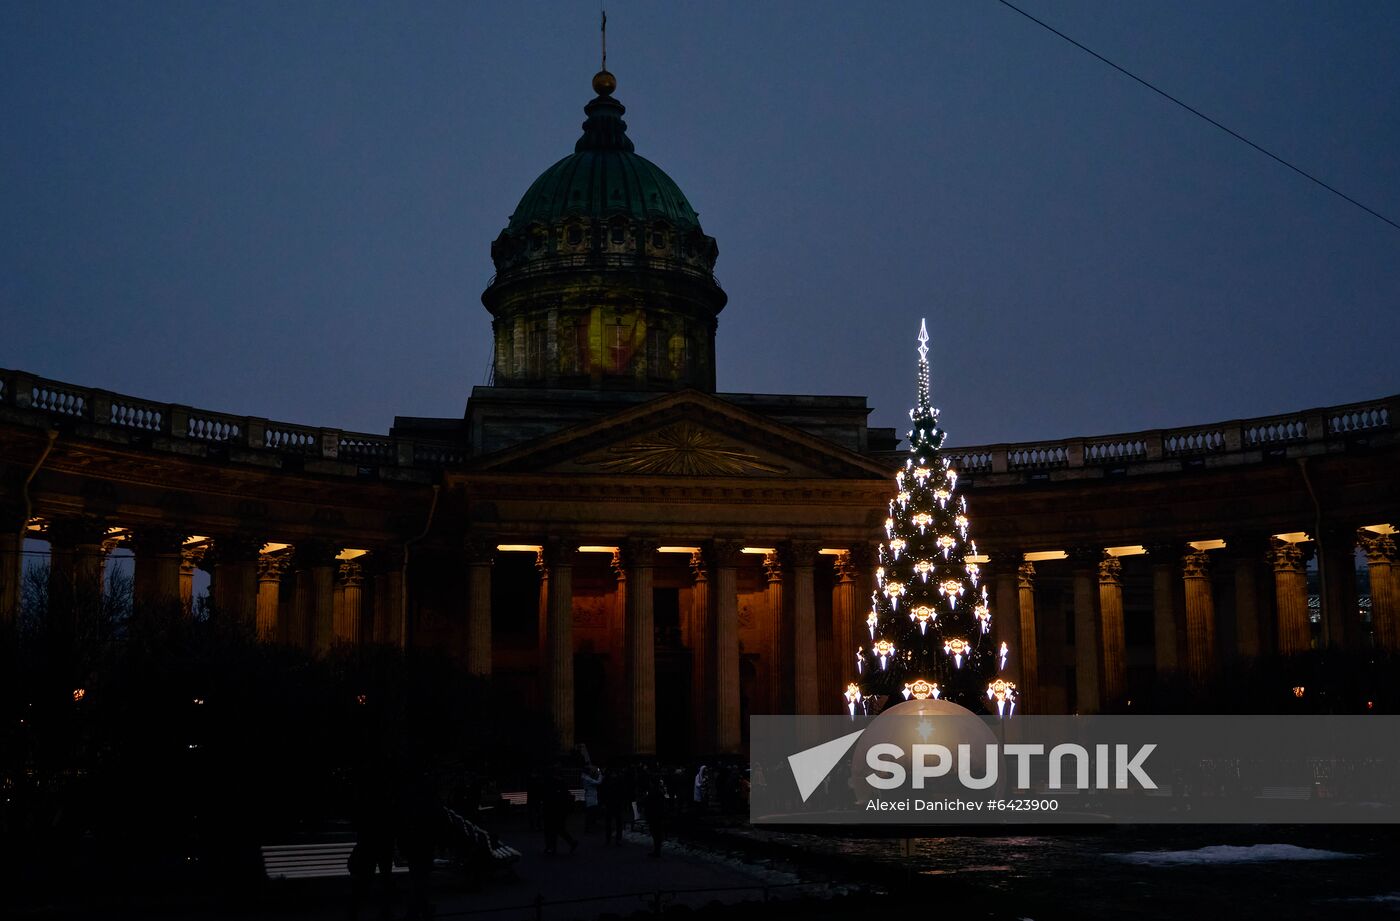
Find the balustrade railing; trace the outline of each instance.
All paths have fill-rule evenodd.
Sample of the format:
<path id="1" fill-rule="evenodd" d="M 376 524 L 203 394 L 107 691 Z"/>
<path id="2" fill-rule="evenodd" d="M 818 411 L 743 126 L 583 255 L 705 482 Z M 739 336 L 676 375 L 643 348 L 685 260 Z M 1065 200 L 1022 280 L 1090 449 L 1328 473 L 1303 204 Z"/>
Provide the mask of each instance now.
<path id="1" fill-rule="evenodd" d="M 117 428 L 145 436 L 161 436 L 311 459 L 336 460 L 360 466 L 439 467 L 461 465 L 467 460 L 463 446 L 276 422 L 144 400 L 41 378 L 24 372 L 0 369 L 0 405 L 40 411 L 55 418 Z M 1379 432 L 1393 431 L 1399 395 L 1376 400 L 1266 417 L 1189 427 L 1043 442 L 949 448 L 951 463 L 962 474 L 1021 473 L 1195 459 L 1240 451 L 1272 452 L 1323 441 L 1365 438 Z"/>

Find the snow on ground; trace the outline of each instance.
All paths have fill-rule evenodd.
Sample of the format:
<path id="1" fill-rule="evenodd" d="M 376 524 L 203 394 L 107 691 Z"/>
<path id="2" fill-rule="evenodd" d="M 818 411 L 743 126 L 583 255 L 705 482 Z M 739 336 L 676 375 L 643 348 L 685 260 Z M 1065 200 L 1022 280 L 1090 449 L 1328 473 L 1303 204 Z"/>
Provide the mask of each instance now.
<path id="1" fill-rule="evenodd" d="M 1288 861 L 1316 861 L 1354 859 L 1361 855 L 1320 849 L 1307 848 L 1286 844 L 1257 844 L 1248 846 L 1216 845 L 1191 850 L 1169 851 L 1144 851 L 1106 855 L 1111 858 L 1126 863 L 1151 866 L 1192 866 L 1237 864 Z"/>

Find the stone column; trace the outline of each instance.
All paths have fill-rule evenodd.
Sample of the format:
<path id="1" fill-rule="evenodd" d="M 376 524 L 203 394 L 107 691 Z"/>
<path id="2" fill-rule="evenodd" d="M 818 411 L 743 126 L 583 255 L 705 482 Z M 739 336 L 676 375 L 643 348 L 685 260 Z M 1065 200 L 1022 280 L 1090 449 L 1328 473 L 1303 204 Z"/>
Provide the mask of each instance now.
<path id="1" fill-rule="evenodd" d="M 1228 539 L 1226 549 L 1233 562 L 1234 576 L 1234 604 L 1236 644 L 1237 654 L 1241 659 L 1248 660 L 1259 657 L 1262 645 L 1258 576 L 1267 548 L 1266 541 L 1255 535 L 1238 535 Z"/>
<path id="2" fill-rule="evenodd" d="M 740 658 L 737 592 L 737 565 L 741 556 L 742 542 L 716 539 L 706 547 L 712 578 L 710 596 L 712 601 L 715 644 L 714 656 L 715 734 L 715 748 L 718 752 L 732 754 L 740 751 L 742 743 L 740 677 Z"/>
<path id="3" fill-rule="evenodd" d="M 1400 603 L 1397 593 L 1396 576 L 1397 548 L 1394 536 L 1362 530 L 1358 534 L 1358 540 L 1366 556 L 1370 588 L 1372 623 L 1376 647 L 1392 651 L 1400 649 L 1400 634 L 1397 630 L 1397 607 Z"/>
<path id="4" fill-rule="evenodd" d="M 258 583 L 257 568 L 263 540 L 243 535 L 231 535 L 216 537 L 208 560 L 213 566 L 213 606 L 217 616 L 252 629 L 256 623 Z"/>
<path id="5" fill-rule="evenodd" d="M 468 604 L 466 630 L 466 649 L 465 660 L 468 673 L 480 676 L 490 676 L 492 672 L 492 570 L 496 541 L 486 538 L 468 538 L 465 547 L 467 572 Z"/>
<path id="6" fill-rule="evenodd" d="M 1105 554 L 1099 565 L 1099 599 L 1104 670 L 1103 675 L 1103 695 L 1105 702 L 1111 706 L 1121 703 L 1126 690 L 1126 655 L 1122 585 L 1122 565 L 1118 559 Z"/>
<path id="7" fill-rule="evenodd" d="M 792 644 L 791 649 L 794 704 L 792 712 L 802 715 L 814 715 L 819 713 L 818 684 L 817 628 L 815 606 L 814 573 L 815 559 L 820 547 L 819 543 L 808 541 L 791 541 L 784 547 L 791 570 L 792 600 Z"/>
<path id="8" fill-rule="evenodd" d="M 280 605 L 281 581 L 290 564 L 290 557 L 284 553 L 276 555 L 260 555 L 258 562 L 258 589 L 257 596 L 256 629 L 258 639 L 263 642 L 277 642 L 282 639 L 280 619 Z"/>
<path id="9" fill-rule="evenodd" d="M 340 606 L 334 629 L 334 641 L 348 643 L 358 646 L 363 642 L 363 587 L 364 577 L 363 564 L 360 558 L 340 562 L 338 569 L 337 594 Z"/>
<path id="10" fill-rule="evenodd" d="M 185 535 L 177 529 L 158 527 L 146 527 L 134 530 L 132 544 L 134 556 L 133 603 L 138 612 L 153 606 L 178 604 L 181 597 L 181 551 Z"/>
<path id="11" fill-rule="evenodd" d="M 857 593 L 858 570 L 852 552 L 844 551 L 834 559 L 833 614 L 833 626 L 837 688 L 844 689 L 855 677 L 855 661 L 856 651 L 865 645 L 860 631 L 863 625 Z M 841 702 L 822 700 L 822 710 L 830 710 Z"/>
<path id="12" fill-rule="evenodd" d="M 693 552 L 690 562 L 693 580 L 689 618 L 692 654 L 692 724 L 696 751 L 703 752 L 712 750 L 711 738 L 714 721 L 710 718 L 714 705 L 714 677 L 715 647 L 713 605 L 710 596 L 709 566 L 702 552 Z"/>
<path id="13" fill-rule="evenodd" d="M 1170 675 L 1180 669 L 1180 647 L 1179 636 L 1181 628 L 1180 582 L 1176 573 L 1181 544 L 1171 541 L 1152 545 L 1148 547 L 1153 579 L 1154 650 L 1156 673 L 1160 676 Z"/>
<path id="14" fill-rule="evenodd" d="M 1098 628 L 1098 566 L 1104 553 L 1099 547 L 1075 547 L 1068 552 L 1073 574 L 1073 586 L 1076 665 L 1076 712 L 1083 714 L 1098 713 L 1102 702 L 1102 685 L 1100 671 L 1100 632 Z"/>
<path id="15" fill-rule="evenodd" d="M 1018 675 L 1021 660 L 1020 649 L 1022 645 L 1018 570 L 1024 555 L 1017 552 L 998 551 L 989 555 L 991 560 L 983 569 L 982 577 L 989 580 L 992 605 L 992 636 L 997 645 L 1006 641 L 1011 653 L 1008 663 L 1009 675 Z"/>
<path id="16" fill-rule="evenodd" d="M 1185 599 L 1187 669 L 1193 687 L 1200 688 L 1205 686 L 1215 670 L 1215 620 L 1213 594 L 1209 571 L 1210 562 L 1208 554 L 1203 551 L 1188 549 L 1183 555 L 1181 560 Z"/>
<path id="17" fill-rule="evenodd" d="M 407 639 L 406 616 L 406 602 L 403 570 L 404 564 L 404 552 L 402 546 L 375 548 L 370 557 L 369 564 L 373 572 L 375 581 L 374 636 L 376 642 L 404 648 Z"/>
<path id="18" fill-rule="evenodd" d="M 783 567 L 779 553 L 770 553 L 765 556 L 764 562 L 767 590 L 766 622 L 762 632 L 766 643 L 764 681 L 766 692 L 766 713 L 783 713 L 791 710 L 791 687 L 786 660 L 787 650 L 791 648 L 791 622 L 788 616 Z"/>
<path id="19" fill-rule="evenodd" d="M 23 566 L 23 535 L 26 524 L 22 510 L 0 508 L 0 624 L 12 624 L 17 622 L 22 594 Z"/>
<path id="20" fill-rule="evenodd" d="M 195 571 L 202 566 L 205 556 L 209 549 L 207 544 L 187 545 L 181 546 L 181 559 L 179 572 L 180 600 L 185 614 L 192 614 L 194 603 L 193 580 Z"/>
<path id="21" fill-rule="evenodd" d="M 545 676 L 544 699 L 548 706 L 561 751 L 572 751 L 574 744 L 574 711 L 575 705 L 572 597 L 572 569 L 577 550 L 577 543 L 555 539 L 544 544 L 541 556 L 548 574 Z"/>
<path id="22" fill-rule="evenodd" d="M 297 585 L 299 599 L 304 603 L 307 620 L 309 646 L 313 653 L 319 655 L 329 651 L 335 638 L 333 605 L 335 580 L 337 570 L 336 549 L 328 543 L 313 540 L 298 543 L 295 547 L 298 568 Z"/>
<path id="23" fill-rule="evenodd" d="M 1305 558 L 1302 548 L 1297 544 L 1274 539 L 1269 554 L 1269 561 L 1274 573 L 1277 623 L 1278 650 L 1281 655 L 1290 656 L 1308 651 L 1312 644 L 1309 616 Z"/>
<path id="24" fill-rule="evenodd" d="M 70 642 L 74 639 L 95 637 L 100 618 L 102 595 L 103 544 L 107 531 L 106 522 L 95 518 L 72 518 L 52 521 L 47 530 L 50 547 L 49 614 L 61 642 Z"/>
<path id="25" fill-rule="evenodd" d="M 633 755 L 654 755 L 656 751 L 655 696 L 656 689 L 655 666 L 655 643 L 653 609 L 653 567 L 657 543 L 646 540 L 629 540 L 622 549 L 626 574 L 626 639 L 631 721 L 630 726 L 631 747 Z"/>
<path id="26" fill-rule="evenodd" d="M 1017 569 L 1017 584 L 1019 596 L 1020 644 L 1012 653 L 1018 657 L 1019 665 L 1013 672 L 1019 676 L 1018 687 L 1019 706 L 1026 712 L 1033 712 L 1039 690 L 1038 677 L 1038 641 L 1034 587 L 1035 565 L 1030 562 L 1022 562 Z"/>
<path id="27" fill-rule="evenodd" d="M 1322 569 L 1322 613 L 1327 645 L 1355 651 L 1362 648 L 1362 635 L 1356 588 L 1355 552 L 1356 548 L 1356 528 L 1328 526 L 1325 531 L 1319 550 L 1318 566 Z"/>

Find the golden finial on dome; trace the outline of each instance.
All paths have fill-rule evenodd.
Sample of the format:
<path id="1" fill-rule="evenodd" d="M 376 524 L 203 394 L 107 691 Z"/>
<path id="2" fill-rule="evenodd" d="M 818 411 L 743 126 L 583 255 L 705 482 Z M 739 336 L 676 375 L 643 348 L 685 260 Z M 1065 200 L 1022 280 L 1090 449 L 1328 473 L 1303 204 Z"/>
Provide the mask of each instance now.
<path id="1" fill-rule="evenodd" d="M 592 86 L 595 92 L 601 96 L 610 96 L 616 88 L 616 79 L 607 69 L 606 32 L 607 18 L 605 8 L 601 13 L 601 70 L 593 77 Z"/>

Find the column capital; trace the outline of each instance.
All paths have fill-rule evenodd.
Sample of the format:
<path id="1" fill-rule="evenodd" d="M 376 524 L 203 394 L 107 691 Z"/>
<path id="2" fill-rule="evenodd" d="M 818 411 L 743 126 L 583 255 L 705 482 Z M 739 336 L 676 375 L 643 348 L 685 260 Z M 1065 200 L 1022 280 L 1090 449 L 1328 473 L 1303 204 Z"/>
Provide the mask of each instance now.
<path id="1" fill-rule="evenodd" d="M 733 567 L 737 565 L 742 556 L 743 541 L 728 539 L 715 539 L 705 543 L 703 552 L 710 566 L 717 567 Z"/>
<path id="2" fill-rule="evenodd" d="M 1182 555 L 1181 562 L 1183 579 L 1209 579 L 1210 558 L 1206 551 L 1194 549 L 1188 547 Z"/>
<path id="3" fill-rule="evenodd" d="M 261 555 L 258 559 L 258 578 L 260 582 L 280 582 L 281 578 L 290 567 L 292 562 L 289 554 L 274 554 Z"/>
<path id="4" fill-rule="evenodd" d="M 173 555 L 180 552 L 187 535 L 183 529 L 166 526 L 156 525 L 152 526 L 143 526 L 133 529 L 130 542 L 134 553 L 138 556 L 153 555 Z"/>
<path id="5" fill-rule="evenodd" d="M 538 556 L 539 564 L 549 569 L 564 567 L 570 567 L 574 564 L 580 544 L 576 539 L 550 538 L 542 543 Z"/>
<path id="6" fill-rule="evenodd" d="M 470 534 L 463 540 L 463 550 L 468 564 L 493 564 L 498 541 L 492 535 Z"/>
<path id="7" fill-rule="evenodd" d="M 1122 586 L 1122 565 L 1120 560 L 1105 553 L 1099 564 L 1099 581 L 1101 585 Z"/>
<path id="8" fill-rule="evenodd" d="M 833 566 L 836 582 L 842 584 L 855 582 L 859 574 L 859 569 L 852 558 L 852 553 L 848 550 L 843 550 L 833 558 Z"/>
<path id="9" fill-rule="evenodd" d="M 767 583 L 781 582 L 784 568 L 780 553 L 775 550 L 764 555 L 763 564 Z"/>
<path id="10" fill-rule="evenodd" d="M 192 575 L 195 569 L 203 567 L 205 558 L 209 550 L 209 543 L 200 543 L 196 544 L 183 544 L 180 549 L 181 557 L 181 574 L 186 575 Z"/>
<path id="11" fill-rule="evenodd" d="M 1091 570 L 1096 569 L 1103 558 L 1103 548 L 1089 545 L 1076 545 L 1068 549 L 1067 556 L 1073 568 L 1077 570 Z"/>
<path id="12" fill-rule="evenodd" d="M 216 564 L 257 561 L 265 541 L 261 538 L 243 534 L 215 535 L 206 561 Z"/>
<path id="13" fill-rule="evenodd" d="M 655 558 L 659 543 L 653 539 L 645 538 L 629 538 L 623 542 L 620 548 L 623 563 L 628 568 L 644 567 L 648 568 L 654 566 Z"/>
<path id="14" fill-rule="evenodd" d="M 1277 539 L 1273 539 L 1266 558 L 1276 573 L 1305 573 L 1305 559 L 1303 550 L 1298 544 Z"/>
<path id="15" fill-rule="evenodd" d="M 313 539 L 298 541 L 293 545 L 294 557 L 297 565 L 302 568 L 314 568 L 335 565 L 338 549 L 333 544 L 327 541 Z"/>
<path id="16" fill-rule="evenodd" d="M 690 557 L 690 568 L 694 580 L 696 584 L 707 582 L 709 575 L 709 565 L 705 555 L 702 550 L 693 551 Z"/>
<path id="17" fill-rule="evenodd" d="M 50 520 L 46 529 L 46 536 L 51 545 L 67 549 L 83 546 L 100 547 L 108 532 L 108 525 L 105 519 L 93 516 L 74 516 Z"/>
<path id="18" fill-rule="evenodd" d="M 1028 561 L 1023 561 L 1017 569 L 1018 583 L 1019 589 L 1033 589 L 1036 576 L 1035 563 Z"/>
<path id="19" fill-rule="evenodd" d="M 347 587 L 358 587 L 363 584 L 364 572 L 360 557 L 349 560 L 341 561 L 338 568 L 337 577 L 340 584 Z"/>
<path id="20" fill-rule="evenodd" d="M 363 559 L 372 573 L 392 573 L 402 571 L 405 558 L 403 545 L 384 545 L 372 548 Z"/>
<path id="21" fill-rule="evenodd" d="M 1268 551 L 1272 538 L 1267 534 L 1260 532 L 1245 532 L 1226 535 L 1225 553 L 1232 558 L 1241 559 L 1262 559 Z"/>
<path id="22" fill-rule="evenodd" d="M 1184 550 L 1189 549 L 1183 541 L 1171 539 L 1159 540 L 1145 545 L 1148 552 L 1149 561 L 1154 565 L 1172 565 L 1178 562 L 1178 557 Z"/>
<path id="23" fill-rule="evenodd" d="M 1002 549 L 983 551 L 988 558 L 986 563 L 981 565 L 985 567 L 989 576 L 993 577 L 1009 573 L 1015 574 L 1024 561 L 1024 553 L 1016 550 Z"/>
<path id="24" fill-rule="evenodd" d="M 792 540 L 783 542 L 778 546 L 778 553 L 783 562 L 794 567 L 814 568 L 815 564 L 815 559 L 822 546 L 821 542 L 809 540 Z"/>
<path id="25" fill-rule="evenodd" d="M 1398 561 L 1397 556 L 1397 546 L 1393 535 L 1361 530 L 1358 533 L 1358 543 L 1365 554 L 1368 565 L 1394 564 Z"/>

